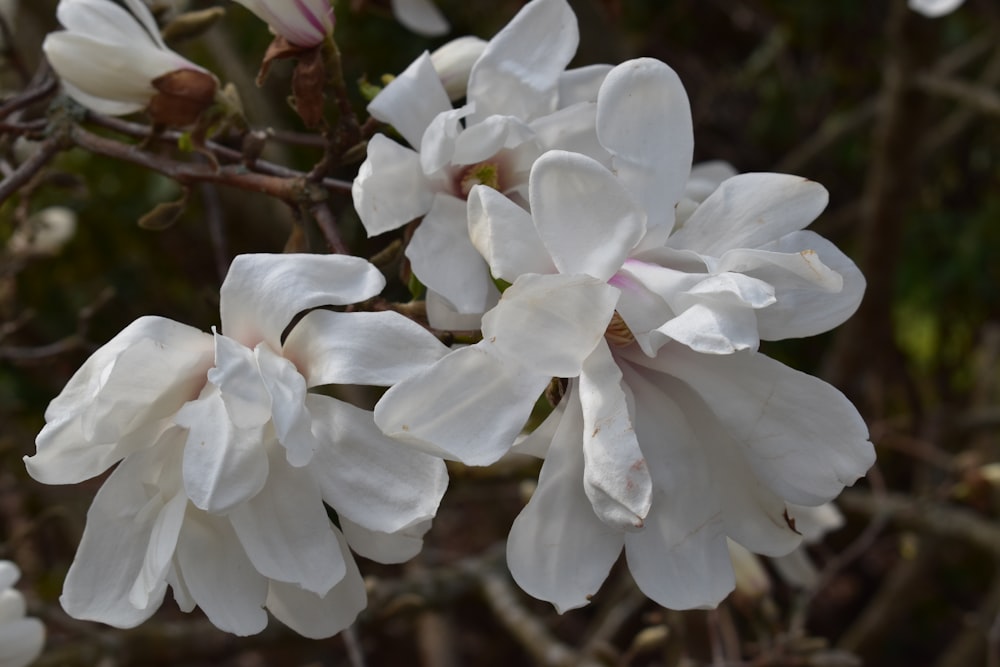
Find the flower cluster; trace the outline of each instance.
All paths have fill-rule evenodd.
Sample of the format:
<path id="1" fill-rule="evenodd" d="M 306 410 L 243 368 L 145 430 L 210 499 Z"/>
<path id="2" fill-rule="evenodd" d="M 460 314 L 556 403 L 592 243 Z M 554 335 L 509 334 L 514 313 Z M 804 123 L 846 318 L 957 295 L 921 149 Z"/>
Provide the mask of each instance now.
<path id="1" fill-rule="evenodd" d="M 44 483 L 75 483 L 116 467 L 97 495 L 61 600 L 70 615 L 130 628 L 154 614 L 169 587 L 182 610 L 199 606 L 217 627 L 239 634 L 257 633 L 268 623 L 265 609 L 304 636 L 327 637 L 348 626 L 367 601 L 353 552 L 387 564 L 416 555 L 447 485 L 445 459 L 486 466 L 513 450 L 544 458 L 536 490 L 510 531 L 508 567 L 523 590 L 564 610 L 586 605 L 623 551 L 638 587 L 655 602 L 676 609 L 714 606 L 735 586 L 729 543 L 772 557 L 791 553 L 804 538 L 796 525 L 864 474 L 875 459 L 865 423 L 839 390 L 761 354 L 760 342 L 815 335 L 839 325 L 857 309 L 866 283 L 851 259 L 807 227 L 827 205 L 826 189 L 801 177 L 768 173 L 738 174 L 721 163 L 692 166 L 694 140 L 688 96 L 676 72 L 652 58 L 567 70 L 579 40 L 576 19 L 566 0 L 533 0 L 489 42 L 467 38 L 421 56 L 367 106 L 371 116 L 392 126 L 408 147 L 383 134 L 372 137 L 351 194 L 367 233 L 382 234 L 419 220 L 405 250 L 415 276 L 426 289 L 427 314 L 432 328 L 481 330 L 482 340 L 449 349 L 423 327 L 395 312 L 337 311 L 377 296 L 386 280 L 368 261 L 343 255 L 242 255 L 234 261 L 220 292 L 220 329 L 209 334 L 157 316 L 139 319 L 94 353 L 51 404 L 27 470 Z M 307 49 L 328 37 L 334 23 L 325 0 L 294 4 L 240 0 L 290 43 Z M 333 397 L 330 384 L 390 387 L 370 412 Z M 90 28 L 73 22 L 105 0 L 62 0 L 60 19 L 73 32 Z M 137 0 L 129 1 L 153 50 L 171 59 Z M 525 429 L 542 396 L 557 395 L 539 426 Z M 104 9 L 123 32 L 121 9 Z"/>

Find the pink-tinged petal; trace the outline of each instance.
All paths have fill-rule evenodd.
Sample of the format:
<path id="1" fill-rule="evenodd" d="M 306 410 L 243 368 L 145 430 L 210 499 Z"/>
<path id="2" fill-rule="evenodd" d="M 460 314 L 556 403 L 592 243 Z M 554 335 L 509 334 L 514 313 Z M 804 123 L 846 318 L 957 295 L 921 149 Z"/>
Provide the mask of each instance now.
<path id="1" fill-rule="evenodd" d="M 470 192 L 467 204 L 468 230 L 472 244 L 486 260 L 493 276 L 512 283 L 523 273 L 556 273 L 556 269 L 542 243 L 529 213 L 493 188 L 477 184 Z"/>
<path id="2" fill-rule="evenodd" d="M 353 203 L 369 237 L 375 236 L 400 227 L 425 214 L 430 208 L 435 192 L 421 168 L 420 157 L 416 152 L 380 135 L 376 135 L 369 141 L 366 161 L 361 166 L 352 185 Z"/>
<path id="3" fill-rule="evenodd" d="M 647 57 L 624 62 L 612 70 L 602 84 L 598 98 L 597 133 L 601 144 L 614 156 L 613 165 L 619 177 L 647 215 L 650 234 L 662 242 L 674 224 L 674 207 L 682 197 L 691 167 L 693 151 L 693 132 L 690 106 L 686 92 L 677 74 L 662 62 Z"/>
<path id="4" fill-rule="evenodd" d="M 504 149 L 512 149 L 534 141 L 534 132 L 526 122 L 511 116 L 494 115 L 485 118 L 480 122 L 469 126 L 456 137 L 452 162 L 456 165 L 469 165 L 488 160 Z"/>
<path id="5" fill-rule="evenodd" d="M 560 613 L 586 605 L 603 583 L 622 550 L 624 533 L 605 524 L 595 515 L 583 488 L 584 460 L 582 449 L 583 417 L 574 380 L 562 400 L 567 406 L 541 469 L 537 488 L 526 506 L 514 521 L 507 541 L 507 562 L 513 578 L 523 590 L 534 597 L 551 602 Z"/>
<path id="6" fill-rule="evenodd" d="M 569 378 L 579 375 L 583 362 L 601 341 L 613 314 L 619 293 L 617 289 L 599 280 L 586 275 L 558 274 L 551 275 L 523 274 L 505 291 L 496 307 L 484 315 L 482 325 L 484 340 L 492 344 L 500 354 L 544 376 Z"/>
<path id="7" fill-rule="evenodd" d="M 299 312 L 320 306 L 357 303 L 378 294 L 386 283 L 378 269 L 362 258 L 344 255 L 293 254 L 242 254 L 234 259 L 221 289 L 220 304 L 222 331 L 225 335 L 251 348 L 264 340 L 275 350 L 281 349 L 281 334 Z"/>
<path id="8" fill-rule="evenodd" d="M 28 471 L 35 479 L 48 484 L 75 483 L 99 474 L 131 452 L 150 445 L 159 433 L 158 422 L 172 414 L 200 391 L 213 356 L 211 337 L 193 328 L 159 317 L 144 317 L 135 321 L 93 354 L 73 376 L 45 411 L 46 424 L 36 439 L 37 454 L 24 458 Z"/>
<path id="9" fill-rule="evenodd" d="M 147 606 L 139 608 L 130 603 L 130 591 L 142 573 L 150 541 L 158 516 L 165 503 L 160 494 L 150 495 L 145 482 L 151 471 L 160 465 L 156 451 L 142 451 L 127 457 L 104 483 L 88 511 L 86 527 L 74 560 L 67 574 L 60 600 L 63 609 L 73 618 L 97 621 L 121 628 L 135 627 L 149 618 L 161 604 L 165 587 L 154 587 L 147 600 Z"/>
<path id="10" fill-rule="evenodd" d="M 330 384 L 347 384 L 389 386 L 400 381 L 442 358 L 449 350 L 435 336 L 413 321 L 395 312 L 362 312 L 342 313 L 324 310 L 315 310 L 306 315 L 292 330 L 285 341 L 284 355 L 300 369 L 309 387 Z"/>
<path id="11" fill-rule="evenodd" d="M 452 108 L 445 88 L 433 65 L 430 55 L 424 51 L 405 71 L 395 78 L 383 89 L 366 108 L 371 116 L 394 127 L 412 147 L 419 147 L 426 129 L 437 115 Z"/>
<path id="12" fill-rule="evenodd" d="M 698 393 L 737 443 L 756 476 L 774 492 L 789 502 L 806 505 L 816 505 L 829 501 L 867 472 L 875 460 L 875 452 L 868 438 L 868 429 L 854 406 L 835 388 L 819 379 L 794 370 L 761 354 L 742 352 L 722 357 L 696 354 L 677 346 L 662 349 L 655 361 L 657 368 L 686 382 Z"/>
<path id="13" fill-rule="evenodd" d="M 333 31 L 333 9 L 327 0 L 295 0 L 291 2 L 284 0 L 276 2 L 268 0 L 235 0 L 246 7 L 269 25 L 273 31 L 294 45 L 307 48 L 317 46 Z"/>
<path id="14" fill-rule="evenodd" d="M 776 340 L 811 336 L 828 331 L 846 321 L 858 309 L 865 290 L 866 281 L 854 262 L 827 240 L 808 230 L 791 233 L 756 250 L 730 250 L 720 258 L 719 269 L 737 270 L 765 281 L 774 286 L 777 303 L 757 313 L 761 339 Z"/>
<path id="15" fill-rule="evenodd" d="M 410 260 L 413 272 L 423 284 L 437 292 L 460 313 L 483 313 L 495 302 L 498 291 L 491 278 L 485 261 L 472 244 L 469 236 L 465 201 L 446 195 L 437 195 L 431 209 L 415 232 L 405 253 Z"/>
<path id="16" fill-rule="evenodd" d="M 565 273 L 588 274 L 604 282 L 617 272 L 645 232 L 646 217 L 615 176 L 597 161 L 582 155 L 560 151 L 550 151 L 537 160 L 531 170 L 529 193 L 532 211 L 539 235 L 559 271 Z"/>
<path id="17" fill-rule="evenodd" d="M 395 532 L 390 533 L 370 530 L 341 516 L 340 521 L 343 533 L 353 551 L 365 558 L 384 564 L 396 564 L 405 562 L 416 556 L 422 548 L 424 536 L 431 526 L 431 521 L 427 520 Z"/>
<path id="18" fill-rule="evenodd" d="M 189 501 L 181 489 L 176 494 L 165 503 L 158 513 L 153 524 L 143 565 L 129 593 L 129 602 L 138 609 L 157 608 L 165 593 L 167 574 L 170 569 Z M 174 446 L 179 446 L 182 442 L 176 442 Z"/>
<path id="19" fill-rule="evenodd" d="M 584 362 L 579 381 L 579 394 L 583 415 L 584 489 L 598 517 L 613 528 L 625 531 L 641 529 L 645 518 L 649 511 L 652 497 L 652 480 L 636 436 L 631 408 L 631 399 L 622 383 L 622 374 L 607 344 L 599 344 Z"/>
<path id="20" fill-rule="evenodd" d="M 390 437 L 413 445 L 428 453 L 472 465 L 487 465 L 494 462 L 510 449 L 527 420 L 537 398 L 549 382 L 550 377 L 509 359 L 499 358 L 494 347 L 486 342 L 453 351 L 429 368 L 390 388 L 374 408 L 375 423 Z"/>
<path id="21" fill-rule="evenodd" d="M 439 9 L 429 0 L 391 0 L 391 8 L 396 19 L 405 27 L 418 34 L 429 37 L 436 37 L 447 33 L 451 27 Z"/>
<path id="22" fill-rule="evenodd" d="M 284 448 L 287 462 L 292 466 L 301 467 L 309 463 L 319 446 L 312 432 L 312 417 L 305 405 L 307 390 L 306 381 L 291 361 L 276 354 L 263 342 L 254 351 L 261 378 L 270 399 L 270 412 L 273 426 L 278 440 Z"/>
<path id="23" fill-rule="evenodd" d="M 682 227 L 670 237 L 669 245 L 674 248 L 690 249 L 705 255 L 717 257 L 734 248 L 756 248 L 792 232 L 801 230 L 815 220 L 827 205 L 829 193 L 819 184 L 797 176 L 769 173 L 748 173 L 735 176 L 723 182 L 695 211 Z"/>
<path id="24" fill-rule="evenodd" d="M 256 360 L 254 351 L 231 338 L 215 333 L 215 366 L 207 372 L 207 379 L 218 388 L 220 396 L 225 406 L 227 416 L 236 428 L 245 429 L 261 427 L 271 419 L 271 399 L 263 380 Z"/>
<path id="25" fill-rule="evenodd" d="M 321 639 L 335 635 L 352 624 L 357 616 L 367 606 L 367 597 L 364 582 L 344 538 L 336 528 L 331 528 L 338 540 L 339 556 L 346 564 L 346 570 L 342 579 L 322 598 L 297 586 L 276 581 L 270 581 L 266 602 L 267 608 L 277 619 L 302 636 L 313 639 Z"/>
<path id="26" fill-rule="evenodd" d="M 253 497 L 263 488 L 268 476 L 268 464 L 265 442 L 274 439 L 273 431 L 269 426 L 244 429 L 236 427 L 230 419 L 218 391 L 209 390 L 198 399 L 185 405 L 177 415 L 176 423 L 189 429 L 183 456 L 183 482 L 187 495 L 198 508 L 215 513 L 223 513 Z"/>
<path id="27" fill-rule="evenodd" d="M 786 503 L 761 483 L 742 454 L 739 445 L 725 430 L 709 408 L 691 389 L 676 379 L 661 373 L 645 376 L 648 381 L 675 402 L 685 416 L 708 460 L 723 513 L 725 531 L 728 536 L 756 553 L 772 556 L 786 554 L 801 543 L 799 532 L 791 527 L 786 515 Z M 624 351 L 620 357 L 632 359 L 640 367 L 644 362 L 644 358 L 633 351 Z"/>
<path id="28" fill-rule="evenodd" d="M 238 539 L 257 572 L 270 579 L 294 584 L 319 595 L 325 595 L 345 575 L 345 563 L 338 558 L 339 552 L 337 541 L 324 508 L 320 492 L 308 471 L 295 468 L 283 461 L 280 452 L 271 451 L 268 483 L 257 495 L 232 509 L 228 516 Z M 357 469 L 355 474 L 365 474 Z"/>
<path id="29" fill-rule="evenodd" d="M 376 427 L 372 413 L 341 401 L 318 395 L 310 396 L 310 409 L 315 416 L 314 429 L 323 446 L 309 471 L 318 485 L 324 500 L 342 516 L 370 530 L 392 533 L 432 518 L 436 512 L 447 485 L 447 472 L 443 461 L 388 438 Z"/>
<path id="30" fill-rule="evenodd" d="M 199 512 L 192 509 L 188 513 L 177 547 L 176 563 L 186 585 L 187 591 L 213 624 L 221 630 L 241 637 L 258 633 L 266 627 L 268 619 L 264 608 L 269 582 L 253 567 L 228 519 Z"/>
<path id="31" fill-rule="evenodd" d="M 494 37 L 472 69 L 468 87 L 468 99 L 475 104 L 475 111 L 470 122 L 475 123 L 492 114 L 509 115 L 526 120 L 552 112 L 556 108 L 560 75 L 575 54 L 579 39 L 576 17 L 566 0 L 537 0 L 528 4 Z"/>
<path id="32" fill-rule="evenodd" d="M 659 604 L 674 609 L 715 607 L 734 587 L 733 571 L 726 542 L 722 509 L 716 483 L 703 448 L 681 408 L 664 392 L 631 367 L 622 366 L 624 377 L 635 398 L 636 432 L 645 445 L 643 452 L 654 483 L 652 505 L 643 530 L 625 534 L 625 548 L 629 568 L 640 590 Z"/>
<path id="33" fill-rule="evenodd" d="M 613 65 L 603 64 L 596 64 L 563 71 L 559 78 L 559 108 L 563 109 L 582 102 L 597 102 L 600 88 L 607 76 L 613 69 Z"/>

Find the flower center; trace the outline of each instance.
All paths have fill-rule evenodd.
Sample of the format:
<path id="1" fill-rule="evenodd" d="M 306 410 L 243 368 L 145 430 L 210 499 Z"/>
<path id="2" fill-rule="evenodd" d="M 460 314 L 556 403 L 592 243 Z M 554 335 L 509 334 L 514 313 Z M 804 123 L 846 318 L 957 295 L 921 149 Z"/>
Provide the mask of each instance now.
<path id="1" fill-rule="evenodd" d="M 461 171 L 459 181 L 459 187 L 463 197 L 467 197 L 474 186 L 479 185 L 484 185 L 500 191 L 500 172 L 499 165 L 494 162 L 482 162 L 467 167 Z"/>
<path id="2" fill-rule="evenodd" d="M 618 347 L 624 347 L 629 345 L 635 341 L 634 335 L 630 330 L 618 312 L 615 311 L 605 333 L 605 337 L 611 345 Z"/>

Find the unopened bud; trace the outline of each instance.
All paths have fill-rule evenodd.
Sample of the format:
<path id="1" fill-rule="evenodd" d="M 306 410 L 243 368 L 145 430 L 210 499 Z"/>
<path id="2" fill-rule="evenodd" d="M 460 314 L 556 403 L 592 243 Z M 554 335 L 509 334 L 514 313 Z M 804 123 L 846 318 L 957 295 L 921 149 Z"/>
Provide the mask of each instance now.
<path id="1" fill-rule="evenodd" d="M 148 111 L 155 122 L 176 127 L 190 125 L 196 122 L 201 114 L 214 103 L 218 83 L 214 76 L 206 72 L 192 69 L 180 69 L 154 79 L 151 84 L 158 92 L 152 98 L 148 106 Z"/>

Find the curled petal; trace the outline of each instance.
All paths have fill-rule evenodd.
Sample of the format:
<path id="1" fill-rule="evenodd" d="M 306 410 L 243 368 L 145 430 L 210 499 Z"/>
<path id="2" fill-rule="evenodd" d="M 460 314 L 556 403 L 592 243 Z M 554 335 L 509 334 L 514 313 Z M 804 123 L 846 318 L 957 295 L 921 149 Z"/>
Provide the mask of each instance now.
<path id="1" fill-rule="evenodd" d="M 277 439 L 285 449 L 287 461 L 293 466 L 302 467 L 309 463 L 319 446 L 311 430 L 312 417 L 305 404 L 307 392 L 306 381 L 292 362 L 274 353 L 266 344 L 261 343 L 254 351 L 261 378 L 270 400 L 270 415 Z"/>
<path id="2" fill-rule="evenodd" d="M 293 329 L 285 341 L 284 356 L 294 361 L 305 377 L 308 386 L 331 384 L 349 384 L 389 386 L 406 378 L 443 357 L 449 350 L 437 338 L 415 322 L 395 312 L 364 312 L 342 313 L 323 310 L 309 312 Z"/>
<path id="3" fill-rule="evenodd" d="M 541 469 L 538 485 L 529 502 L 514 521 L 507 543 L 507 560 L 512 576 L 521 588 L 534 597 L 551 602 L 560 613 L 586 605 L 602 584 L 621 552 L 624 533 L 602 522 L 594 513 L 581 483 L 584 473 L 584 459 L 581 444 L 583 436 L 583 418 L 575 382 L 571 381 L 563 401 L 567 406 Z"/>
<path id="4" fill-rule="evenodd" d="M 469 232 L 473 245 L 486 260 L 494 277 L 513 282 L 523 273 L 557 273 L 556 269 L 543 245 L 529 213 L 493 188 L 477 184 L 470 193 L 467 205 Z"/>
<path id="5" fill-rule="evenodd" d="M 344 255 L 287 254 L 242 254 L 234 259 L 221 289 L 220 308 L 223 334 L 253 349 L 262 339 L 274 350 L 281 349 L 281 334 L 299 312 L 324 305 L 345 305 L 365 300 L 379 293 L 385 285 L 385 280 L 379 270 L 362 258 Z"/>
<path id="6" fill-rule="evenodd" d="M 451 109 L 451 104 L 443 84 L 435 69 L 429 53 L 425 52 L 402 73 L 393 79 L 375 98 L 366 108 L 372 117 L 392 125 L 412 147 L 419 147 L 424 133 L 434 118 L 440 113 Z"/>

